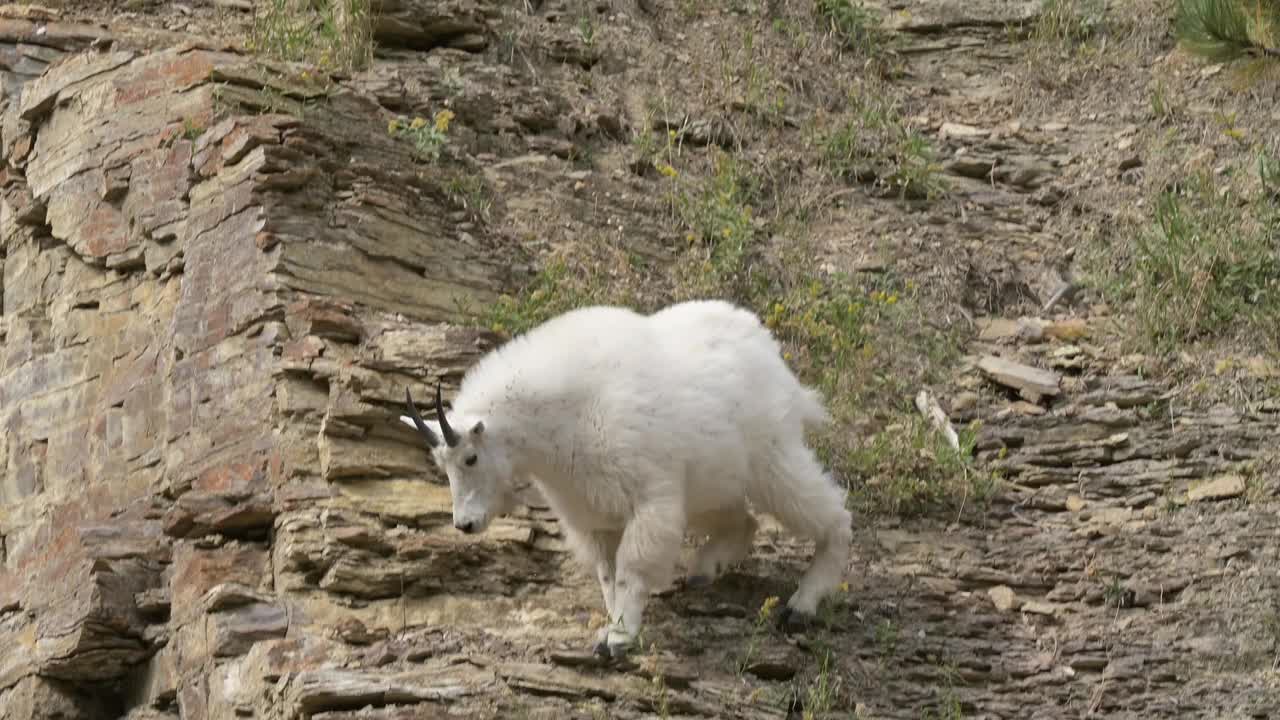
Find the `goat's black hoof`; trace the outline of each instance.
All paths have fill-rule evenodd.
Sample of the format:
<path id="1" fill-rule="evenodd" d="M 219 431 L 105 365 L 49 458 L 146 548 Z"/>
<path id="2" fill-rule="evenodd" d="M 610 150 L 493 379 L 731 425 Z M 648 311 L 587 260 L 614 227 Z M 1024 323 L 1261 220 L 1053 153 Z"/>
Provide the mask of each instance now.
<path id="1" fill-rule="evenodd" d="M 629 653 L 633 649 L 633 644 L 619 644 L 607 646 L 610 658 L 616 662 L 621 662 L 626 660 Z"/>
<path id="2" fill-rule="evenodd" d="M 785 632 L 801 632 L 809 628 L 815 620 L 815 616 L 810 614 L 795 610 L 788 606 L 784 606 L 778 614 L 778 624 Z"/>

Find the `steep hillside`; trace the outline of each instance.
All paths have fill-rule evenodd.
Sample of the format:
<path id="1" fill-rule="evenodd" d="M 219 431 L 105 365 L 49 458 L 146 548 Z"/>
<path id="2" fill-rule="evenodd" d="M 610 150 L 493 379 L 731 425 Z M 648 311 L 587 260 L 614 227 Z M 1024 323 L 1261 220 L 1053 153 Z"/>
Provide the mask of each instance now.
<path id="1" fill-rule="evenodd" d="M 713 717 L 778 718 L 1268 717 L 1280 704 L 1280 229 L 1280 64 L 1269 58 L 1212 64 L 1175 45 L 1174 2 L 737 0 L 476 0 L 64 2 L 0 6 L 2 291 L 0 342 L 0 720 L 121 718 Z M 440 378 L 448 391 L 482 353 L 549 315 L 586 302 L 622 302 L 644 309 L 699 295 L 726 297 L 756 309 L 786 344 L 788 361 L 828 395 L 837 423 L 815 440 L 848 493 L 857 531 L 847 587 L 809 631 L 785 633 L 769 613 L 791 591 L 812 549 L 767 525 L 748 561 L 710 588 L 670 587 L 649 605 L 644 648 L 629 662 L 606 666 L 586 652 L 602 614 L 595 580 L 568 558 L 555 520 L 530 488 L 522 508 L 479 538 L 452 529 L 449 497 L 414 436 L 396 420 L 406 384 L 425 399 Z M 958 430 L 954 448 L 928 418 L 931 410 Z"/>

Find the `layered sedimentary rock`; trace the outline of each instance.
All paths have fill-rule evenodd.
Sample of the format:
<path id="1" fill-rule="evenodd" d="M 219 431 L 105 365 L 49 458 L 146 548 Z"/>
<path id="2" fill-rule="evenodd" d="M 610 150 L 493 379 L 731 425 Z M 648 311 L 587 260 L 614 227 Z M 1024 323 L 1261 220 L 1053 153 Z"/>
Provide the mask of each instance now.
<path id="1" fill-rule="evenodd" d="M 271 689 L 275 716 L 292 717 L 340 707 L 440 699 L 481 687 L 464 669 L 423 667 L 419 676 L 327 678 L 320 668 L 339 651 L 417 620 L 418 605 L 443 591 L 501 594 L 554 579 L 560 568 L 554 524 L 530 512 L 504 523 L 490 539 L 460 547 L 437 531 L 448 526 L 449 490 L 434 482 L 415 437 L 395 420 L 407 385 L 425 399 L 439 377 L 448 385 L 499 338 L 449 324 L 467 302 L 484 302 L 503 286 L 510 251 L 481 241 L 440 187 L 439 168 L 415 163 L 408 145 L 386 133 L 386 115 L 371 99 L 224 52 L 187 45 L 152 51 L 117 45 L 80 49 L 89 40 L 64 29 L 56 46 L 21 43 L 39 34 L 10 26 L 3 126 L 3 351 L 0 360 L 0 649 L 0 717 L 117 717 L 128 712 L 225 719 L 255 708 Z"/>

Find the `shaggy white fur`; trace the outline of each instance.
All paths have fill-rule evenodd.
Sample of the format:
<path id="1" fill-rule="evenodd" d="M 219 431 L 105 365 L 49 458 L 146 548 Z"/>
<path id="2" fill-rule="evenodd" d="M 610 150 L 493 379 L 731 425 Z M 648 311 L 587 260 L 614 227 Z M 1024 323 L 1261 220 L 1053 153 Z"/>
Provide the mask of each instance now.
<path id="1" fill-rule="evenodd" d="M 431 422 L 415 423 L 416 409 L 400 420 L 423 431 L 434 458 L 450 479 L 455 525 L 465 532 L 484 532 L 494 517 L 510 510 L 515 478 L 533 479 L 556 515 L 576 556 L 596 573 L 611 622 L 597 639 L 597 652 L 619 655 L 635 640 L 650 592 L 670 582 L 686 530 L 711 536 L 696 555 L 690 580 L 709 581 L 748 555 L 757 526 L 747 507 L 771 514 L 793 533 L 816 541 L 816 555 L 787 604 L 790 614 L 812 618 L 821 599 L 841 581 L 849 558 L 853 530 L 842 491 L 826 474 L 804 440 L 805 429 L 829 420 L 819 393 L 802 385 L 783 361 L 780 346 L 754 314 L 719 300 L 678 303 L 647 317 L 619 307 L 588 307 L 560 315 L 488 354 L 466 373 L 450 413 Z"/>

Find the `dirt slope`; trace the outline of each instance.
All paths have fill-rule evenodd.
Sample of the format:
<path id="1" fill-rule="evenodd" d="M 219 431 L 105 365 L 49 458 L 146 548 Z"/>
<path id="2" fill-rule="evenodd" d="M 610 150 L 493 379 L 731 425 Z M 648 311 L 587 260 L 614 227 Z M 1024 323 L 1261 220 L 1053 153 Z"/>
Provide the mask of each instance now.
<path id="1" fill-rule="evenodd" d="M 250 3 L 74 3 L 0 10 L 0 64 L 4 85 L 4 291 L 0 388 L 0 718 L 837 717 L 900 718 L 1264 718 L 1280 708 L 1280 542 L 1276 344 L 1247 330 L 1159 354 L 1139 341 L 1131 306 L 1113 303 L 1093 277 L 1125 258 L 1160 189 L 1198 169 L 1231 176 L 1280 119 L 1273 85 L 1233 90 L 1229 72 L 1175 51 L 1166 6 L 1145 0 L 1106 10 L 1096 28 L 1039 2 L 912 2 L 870 5 L 886 29 L 873 53 L 847 47 L 808 1 L 405 2 L 383 2 L 372 67 L 329 77 L 312 67 L 269 64 L 250 52 Z M 696 263 L 702 223 L 754 238 L 743 266 L 859 273 L 912 295 L 903 324 L 866 331 L 881 347 L 848 384 L 887 375 L 888 393 L 862 389 L 847 443 L 899 429 L 922 377 L 956 425 L 978 419 L 971 473 L 1000 472 L 995 492 L 906 517 L 861 513 L 848 588 L 810 632 L 786 635 L 758 612 L 791 591 L 811 549 L 767 528 L 749 561 L 711 588 L 666 590 L 649 606 L 648 651 L 609 669 L 583 654 L 600 615 L 596 584 L 567 558 L 554 521 L 535 498 L 482 539 L 461 538 L 449 525 L 447 488 L 431 482 L 422 450 L 394 419 L 405 384 L 425 398 L 438 377 L 448 386 L 502 335 L 478 328 L 477 313 L 532 282 L 554 303 L 618 297 L 649 306 L 705 288 L 678 271 Z M 752 178 L 752 205 L 690 206 L 691 187 L 718 174 L 727 156 Z M 441 159 L 414 152 L 413 117 L 429 128 L 442 109 L 453 113 Z M 1040 369 L 1037 386 L 990 370 L 992 356 Z M 547 308 L 526 294 L 498 318 L 516 324 Z M 920 337 L 941 330 L 956 347 L 935 355 Z M 540 269 L 568 257 L 570 273 L 553 285 Z M 882 488 L 890 479 L 873 470 L 843 481 Z M 830 151 L 848 121 L 849 154 Z"/>

